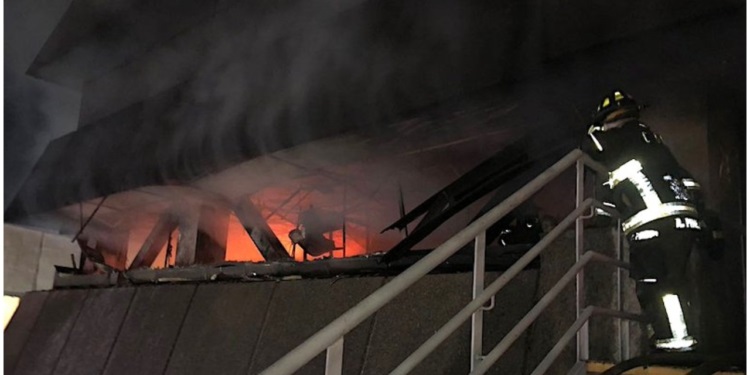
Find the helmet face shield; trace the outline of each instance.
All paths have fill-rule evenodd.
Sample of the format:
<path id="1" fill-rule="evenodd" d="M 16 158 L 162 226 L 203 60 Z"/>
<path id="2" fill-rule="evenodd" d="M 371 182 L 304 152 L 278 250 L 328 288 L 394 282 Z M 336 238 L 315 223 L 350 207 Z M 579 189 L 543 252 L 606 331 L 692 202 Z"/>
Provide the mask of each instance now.
<path id="1" fill-rule="evenodd" d="M 635 100 L 631 96 L 620 90 L 614 90 L 603 98 L 592 116 L 592 120 L 594 124 L 601 124 L 605 122 L 612 121 L 622 118 L 631 117 L 638 117 L 640 108 L 641 108 Z"/>
<path id="2" fill-rule="evenodd" d="M 640 113 L 638 106 L 628 106 L 626 107 L 619 108 L 614 111 L 610 112 L 605 118 L 600 121 L 604 123 L 619 120 L 625 118 L 638 118 Z"/>

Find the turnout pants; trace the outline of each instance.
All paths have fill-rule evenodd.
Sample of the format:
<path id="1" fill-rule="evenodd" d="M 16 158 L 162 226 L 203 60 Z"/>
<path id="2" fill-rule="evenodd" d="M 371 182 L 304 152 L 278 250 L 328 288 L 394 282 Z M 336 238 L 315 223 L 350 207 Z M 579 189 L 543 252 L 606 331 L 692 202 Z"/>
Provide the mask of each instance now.
<path id="1" fill-rule="evenodd" d="M 676 351 L 689 350 L 696 344 L 698 336 L 698 319 L 697 292 L 691 285 L 688 269 L 689 258 L 697 238 L 697 231 L 655 228 L 659 233 L 658 237 L 640 241 L 631 241 L 631 277 L 636 280 L 636 293 L 643 312 L 650 320 L 654 332 L 650 343 L 657 348 Z"/>

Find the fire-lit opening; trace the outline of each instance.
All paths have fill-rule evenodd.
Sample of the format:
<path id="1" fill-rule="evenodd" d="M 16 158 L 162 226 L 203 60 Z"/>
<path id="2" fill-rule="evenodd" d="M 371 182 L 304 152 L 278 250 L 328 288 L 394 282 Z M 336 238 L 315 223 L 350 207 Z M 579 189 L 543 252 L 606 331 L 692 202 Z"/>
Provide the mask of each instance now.
<path id="1" fill-rule="evenodd" d="M 164 244 L 151 267 L 154 268 L 166 268 L 175 265 L 175 259 L 177 254 L 178 244 L 180 236 L 180 233 L 179 229 L 175 229 L 171 234 L 169 240 L 166 244 Z"/>
<path id="2" fill-rule="evenodd" d="M 226 261 L 235 261 L 264 262 L 260 252 L 239 220 L 235 215 L 230 215 L 226 251 Z M 343 228 L 326 234 L 334 241 L 335 251 L 318 257 L 308 256 L 308 260 L 328 257 L 332 256 L 336 258 L 356 256 L 366 254 L 366 249 L 363 235 L 364 229 L 350 224 L 347 228 L 346 241 L 344 241 Z M 288 254 L 298 261 L 303 261 L 304 254 L 302 248 L 294 245 L 289 237 L 289 233 L 298 227 L 297 225 L 278 215 L 271 215 L 267 222 L 271 230 L 281 243 Z M 261 211 L 265 216 L 270 213 Z"/>
<path id="3" fill-rule="evenodd" d="M 334 224 L 330 225 L 322 235 L 326 240 L 333 241 L 333 250 L 317 256 L 308 255 L 307 260 L 320 259 L 332 257 L 337 258 L 356 256 L 368 253 L 368 229 L 363 225 L 347 219 L 341 213 L 343 207 L 327 204 L 332 200 L 339 201 L 338 192 L 320 193 L 300 193 L 301 189 L 295 190 L 281 188 L 270 188 L 253 194 L 252 203 L 283 247 L 285 251 L 297 261 L 305 261 L 303 248 L 300 244 L 295 245 L 290 238 L 290 232 L 301 228 L 300 216 L 315 205 L 316 208 L 320 207 L 326 214 L 335 216 Z M 226 261 L 238 261 L 261 262 L 265 261 L 246 229 L 233 212 L 229 217 L 226 244 Z"/>
<path id="4" fill-rule="evenodd" d="M 226 239 L 218 239 L 221 243 L 225 240 L 226 248 L 224 260 L 232 262 L 261 262 L 265 261 L 246 229 L 235 214 L 231 213 L 227 221 Z M 306 260 L 322 259 L 331 257 L 338 258 L 362 255 L 367 253 L 367 229 L 355 224 L 347 224 L 345 236 L 343 226 L 339 229 L 324 233 L 324 237 L 333 241 L 334 245 L 334 250 L 316 257 L 309 254 Z M 294 223 L 290 222 L 288 217 L 275 214 L 264 209 L 260 212 L 267 218 L 267 223 L 273 233 L 279 240 L 286 252 L 297 261 L 304 261 L 304 253 L 301 246 L 293 244 L 288 233 L 299 227 Z M 179 250 L 180 232 L 177 228 L 172 231 L 170 239 L 163 244 L 150 268 L 162 268 L 173 267 Z M 148 237 L 149 233 L 144 230 L 133 230 L 128 240 L 128 255 L 127 264 L 130 265 Z M 141 228 L 147 228 L 156 223 L 151 223 L 152 219 L 145 219 Z M 105 254 L 105 262 L 114 262 L 114 259 L 106 259 L 112 254 Z M 170 248 L 169 256 L 167 260 L 168 247 Z"/>
<path id="5" fill-rule="evenodd" d="M 121 240 L 102 243 L 100 238 L 113 238 L 111 233 L 87 233 L 101 245 L 105 263 L 117 269 L 148 267 L 158 269 L 191 264 L 217 264 L 223 262 L 266 262 L 249 232 L 261 232 L 255 241 L 272 232 L 285 252 L 297 262 L 334 258 L 354 257 L 387 250 L 401 239 L 403 234 L 396 231 L 380 232 L 393 218 L 396 205 L 390 192 L 384 192 L 381 185 L 360 187 L 341 183 L 318 176 L 290 182 L 285 186 L 274 185 L 254 192 L 242 200 L 216 201 L 209 197 L 198 196 L 171 202 L 160 202 L 161 206 L 138 212 L 133 212 L 120 222 Z M 181 239 L 195 242 L 194 263 L 178 262 Z M 184 194 L 181 189 L 160 192 L 159 197 Z M 196 238 L 180 236 L 187 228 L 196 228 Z M 289 236 L 294 231 L 299 231 L 303 236 L 295 235 L 295 244 Z M 167 257 L 167 246 L 172 250 Z M 122 251 L 127 246 L 127 255 Z"/>
<path id="6" fill-rule="evenodd" d="M 225 261 L 248 262 L 263 262 L 264 260 L 260 253 L 247 232 L 237 217 L 233 213 L 229 218 L 226 246 L 226 254 Z"/>

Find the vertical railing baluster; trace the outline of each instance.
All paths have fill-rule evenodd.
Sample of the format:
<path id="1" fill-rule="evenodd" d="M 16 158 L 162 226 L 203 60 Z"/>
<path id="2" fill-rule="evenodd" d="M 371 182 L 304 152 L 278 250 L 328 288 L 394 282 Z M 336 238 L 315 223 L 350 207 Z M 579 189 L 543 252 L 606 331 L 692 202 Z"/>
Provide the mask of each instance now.
<path id="1" fill-rule="evenodd" d="M 587 361 L 589 356 L 588 329 L 588 322 L 580 328 L 577 337 L 577 361 Z M 579 159 L 576 163 L 576 195 L 575 197 L 576 209 L 582 204 L 584 195 L 584 165 L 583 161 Z M 577 320 L 582 312 L 585 297 L 584 274 L 583 269 L 576 277 L 576 318 Z M 576 219 L 575 233 L 576 262 L 578 262 L 583 254 L 584 248 L 583 219 L 581 216 Z"/>
<path id="2" fill-rule="evenodd" d="M 619 322 L 620 348 L 620 361 L 624 361 L 630 359 L 630 342 L 629 321 L 621 318 Z M 618 304 L 618 311 L 625 311 L 624 301 L 625 297 L 623 284 L 627 281 L 627 277 L 622 276 L 628 271 L 626 269 L 618 268 L 617 270 Z M 616 249 L 618 260 L 629 263 L 629 258 L 622 247 L 622 238 L 621 219 L 618 218 L 616 228 Z"/>
<path id="3" fill-rule="evenodd" d="M 622 270 L 618 267 L 615 271 L 616 273 L 615 303 L 617 311 L 623 311 L 622 277 Z M 623 324 L 624 320 L 618 318 L 617 322 L 618 352 L 617 363 L 621 362 L 625 360 L 624 349 L 624 328 Z M 619 226 L 615 228 L 617 232 L 615 240 L 615 253 L 616 259 L 621 261 L 623 260 L 621 250 L 619 230 Z"/>
<path id="4" fill-rule="evenodd" d="M 475 239 L 474 244 L 473 290 L 472 291 L 472 299 L 476 298 L 481 294 L 484 289 L 485 263 L 486 231 L 482 231 Z M 473 313 L 471 320 L 471 356 L 470 369 L 473 371 L 482 358 L 483 320 L 483 309 L 479 309 Z"/>
<path id="5" fill-rule="evenodd" d="M 342 336 L 333 344 L 327 348 L 326 355 L 326 360 L 325 375 L 341 375 L 343 372 L 343 359 L 344 337 Z"/>

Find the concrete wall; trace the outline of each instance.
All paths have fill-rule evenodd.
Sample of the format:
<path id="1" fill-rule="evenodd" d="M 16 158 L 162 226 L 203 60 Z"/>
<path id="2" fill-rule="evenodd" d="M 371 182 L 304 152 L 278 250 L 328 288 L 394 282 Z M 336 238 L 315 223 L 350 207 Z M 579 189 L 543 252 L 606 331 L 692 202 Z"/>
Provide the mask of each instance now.
<path id="1" fill-rule="evenodd" d="M 6 330 L 6 345 L 17 348 L 4 354 L 7 374 L 84 374 L 167 373 L 171 374 L 230 373 L 258 373 L 389 280 L 383 277 L 351 277 L 347 278 L 233 283 L 174 284 L 100 289 L 80 289 L 30 293 L 23 298 L 18 312 Z M 381 374 L 390 371 L 447 321 L 469 301 L 471 293 L 471 273 L 428 275 L 345 336 L 344 373 Z M 489 352 L 532 307 L 573 262 L 573 237 L 569 231 L 544 254 L 540 270 L 525 270 L 496 296 L 495 308 L 484 313 L 484 353 Z M 573 301 L 575 297 L 571 286 L 530 329 L 516 341 L 490 372 L 494 374 L 525 374 L 531 371 L 574 319 Z M 414 374 L 468 373 L 470 326 L 467 322 L 414 370 Z M 610 268 L 592 266 L 586 280 L 591 289 L 587 302 L 613 308 L 613 278 Z M 611 361 L 616 350 L 612 320 L 592 323 L 592 358 Z M 590 230 L 585 248 L 606 251 L 612 245 L 608 230 Z M 553 368 L 552 373 L 565 373 L 574 363 L 574 349 L 571 345 Z M 325 363 L 322 353 L 300 370 L 299 374 L 322 374 Z M 486 284 L 493 282 L 501 273 L 487 273 Z"/>
<path id="2" fill-rule="evenodd" d="M 5 374 L 104 374 L 159 373 L 182 374 L 229 373 L 255 374 L 270 365 L 315 332 L 386 282 L 384 277 L 333 279 L 269 282 L 168 285 L 102 289 L 86 289 L 33 292 L 23 296 L 20 308 L 6 330 L 6 346 L 16 348 L 5 353 Z M 344 373 L 381 374 L 391 370 L 431 335 L 470 299 L 471 274 L 429 275 L 345 336 Z M 537 270 L 527 271 L 498 296 L 496 308 L 485 314 L 485 343 L 494 345 L 530 307 L 533 301 Z M 469 327 L 468 322 L 415 370 L 415 374 L 468 373 L 469 343 Z M 525 334 L 491 373 L 520 374 L 524 363 L 526 336 Z M 325 355 L 321 354 L 301 369 L 299 374 L 320 374 L 324 372 Z M 491 280 L 499 274 L 489 274 Z"/>
<path id="3" fill-rule="evenodd" d="M 31 291 L 52 289 L 54 276 L 54 265 L 60 265 L 72 267 L 71 254 L 75 257 L 76 265 L 79 260 L 80 250 L 77 244 L 71 242 L 69 238 L 17 226 L 4 224 L 4 294 L 19 294 Z"/>
<path id="4" fill-rule="evenodd" d="M 348 277 L 340 278 L 228 283 L 169 284 L 93 289 L 74 289 L 27 293 L 5 332 L 6 343 L 5 368 L 7 374 L 112 374 L 143 373 L 200 374 L 209 372 L 254 374 L 267 367 L 351 307 L 388 281 L 388 277 Z M 471 273 L 427 275 L 345 336 L 344 373 L 379 374 L 392 370 L 466 304 L 471 297 Z M 484 313 L 484 354 L 488 353 L 558 281 L 575 261 L 575 236 L 568 230 L 541 255 L 540 269 L 525 270 L 496 296 L 495 308 Z M 572 282 L 549 306 L 536 322 L 520 336 L 489 373 L 495 374 L 527 374 L 533 370 L 575 319 L 575 290 Z M 470 327 L 468 321 L 414 370 L 415 374 L 468 373 Z M 729 309 L 710 310 L 712 316 L 701 321 L 701 331 L 712 333 L 703 340 L 705 352 L 718 353 L 744 344 L 742 323 Z M 592 263 L 585 270 L 586 292 L 584 304 L 616 309 L 614 267 Z M 595 316 L 590 322 L 590 359 L 611 362 L 618 361 L 617 320 Z M 593 250 L 614 257 L 614 242 L 610 228 L 586 228 L 584 250 Z M 575 345 L 571 342 L 548 373 L 565 374 L 575 361 Z M 640 325 L 632 322 L 630 354 L 635 357 L 645 349 Z M 626 279 L 624 302 L 627 311 L 639 312 L 632 280 Z M 321 374 L 326 362 L 322 353 L 300 370 L 299 374 Z M 28 231 L 17 231 L 27 236 L 5 236 L 19 243 L 50 243 Z M 706 273 L 698 276 L 703 281 L 721 277 L 721 273 Z M 496 280 L 502 273 L 492 272 L 486 275 L 486 285 Z M 704 297 L 711 293 L 709 283 L 698 289 Z M 710 304 L 712 300 L 702 298 L 700 304 Z"/>

